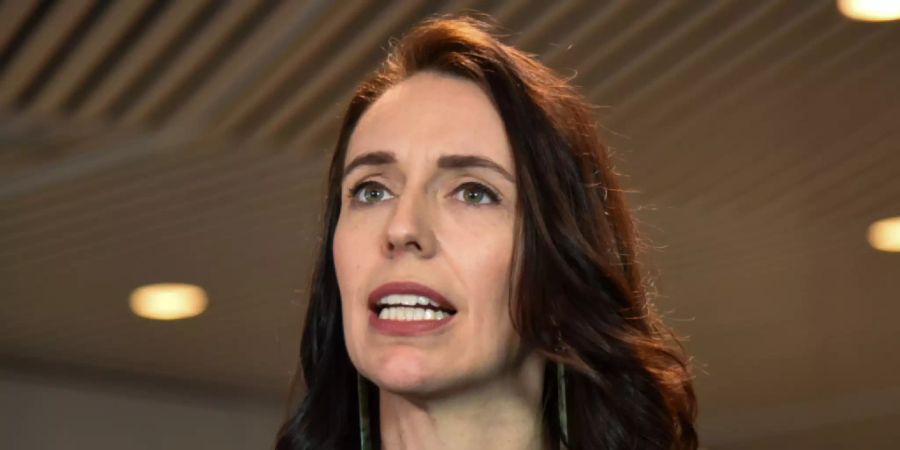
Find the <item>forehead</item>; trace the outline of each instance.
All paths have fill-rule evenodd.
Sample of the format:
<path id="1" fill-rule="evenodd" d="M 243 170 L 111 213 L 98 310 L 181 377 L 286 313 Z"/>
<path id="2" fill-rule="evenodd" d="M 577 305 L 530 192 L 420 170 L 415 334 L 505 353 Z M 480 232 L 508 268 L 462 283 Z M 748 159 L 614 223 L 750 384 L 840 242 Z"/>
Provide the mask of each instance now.
<path id="1" fill-rule="evenodd" d="M 376 100 L 362 116 L 348 143 L 347 162 L 356 154 L 377 150 L 387 150 L 395 153 L 401 164 L 407 160 L 419 159 L 436 160 L 441 154 L 462 153 L 489 157 L 512 172 L 512 155 L 502 120 L 487 94 L 474 82 L 458 77 L 430 71 L 418 73 L 390 88 Z"/>

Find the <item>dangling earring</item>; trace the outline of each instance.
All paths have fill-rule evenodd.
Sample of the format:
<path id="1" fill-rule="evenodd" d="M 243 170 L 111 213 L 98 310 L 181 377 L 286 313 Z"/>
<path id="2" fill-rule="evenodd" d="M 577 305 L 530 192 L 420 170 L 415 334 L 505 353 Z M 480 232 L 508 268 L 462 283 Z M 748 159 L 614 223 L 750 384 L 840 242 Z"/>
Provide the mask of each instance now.
<path id="1" fill-rule="evenodd" d="M 371 435 L 370 422 L 369 418 L 368 391 L 364 378 L 357 371 L 358 410 L 360 429 L 360 450 L 372 450 Z"/>
<path id="2" fill-rule="evenodd" d="M 565 372 L 565 365 L 561 362 L 556 362 L 557 389 L 558 423 L 560 430 L 560 438 L 559 449 L 562 450 L 568 448 L 569 436 L 567 410 L 567 402 Z M 557 329 L 556 341 L 554 346 L 554 350 L 557 355 L 562 355 L 566 354 L 566 348 L 561 331 L 555 319 L 551 318 L 551 322 Z"/>
<path id="3" fill-rule="evenodd" d="M 565 371 L 563 363 L 557 362 L 557 375 L 558 397 L 558 410 L 559 424 L 562 436 L 559 448 L 562 450 L 568 447 L 564 447 L 564 443 L 569 443 L 568 422 L 567 417 L 566 392 Z"/>

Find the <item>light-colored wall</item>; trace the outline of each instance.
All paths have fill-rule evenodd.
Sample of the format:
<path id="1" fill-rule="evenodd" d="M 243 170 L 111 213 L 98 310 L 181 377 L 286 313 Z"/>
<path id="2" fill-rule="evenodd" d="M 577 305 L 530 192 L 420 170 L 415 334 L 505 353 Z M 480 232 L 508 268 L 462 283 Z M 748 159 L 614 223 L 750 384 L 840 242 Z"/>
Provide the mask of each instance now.
<path id="1" fill-rule="evenodd" d="M 269 406 L 267 402 L 240 400 L 219 400 L 207 394 L 194 396 L 186 393 L 166 392 L 159 387 L 143 390 L 138 384 L 130 387 L 64 383 L 52 380 L 0 372 L 0 450 L 186 450 L 190 449 L 255 450 L 271 448 L 281 414 L 277 403 Z"/>

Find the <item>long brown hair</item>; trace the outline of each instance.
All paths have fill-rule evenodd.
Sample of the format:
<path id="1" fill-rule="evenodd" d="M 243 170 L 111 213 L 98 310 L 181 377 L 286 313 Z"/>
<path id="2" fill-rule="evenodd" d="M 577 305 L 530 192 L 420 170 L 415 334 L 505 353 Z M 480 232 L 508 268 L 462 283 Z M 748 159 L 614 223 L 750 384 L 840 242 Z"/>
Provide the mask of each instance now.
<path id="1" fill-rule="evenodd" d="M 510 303 L 511 318 L 524 344 L 548 358 L 544 387 L 544 423 L 548 446 L 555 448 L 562 434 L 557 415 L 556 363 L 564 364 L 569 438 L 565 444 L 570 449 L 697 449 L 698 440 L 694 425 L 697 410 L 688 361 L 675 334 L 663 324 L 649 300 L 636 256 L 638 244 L 633 221 L 588 104 L 568 82 L 529 55 L 501 42 L 492 24 L 470 16 L 441 16 L 425 20 L 392 45 L 387 60 L 357 90 L 346 111 L 329 171 L 322 239 L 311 283 L 308 311 L 301 346 L 301 370 L 307 393 L 279 431 L 278 450 L 359 449 L 356 372 L 349 359 L 343 339 L 339 294 L 331 247 L 340 210 L 342 169 L 349 139 L 361 115 L 387 89 L 419 71 L 433 70 L 474 81 L 488 93 L 502 117 L 513 152 L 518 193 L 517 240 Z M 377 407 L 371 408 L 376 440 L 378 427 Z M 369 404 L 377 405 L 376 389 L 370 385 Z"/>

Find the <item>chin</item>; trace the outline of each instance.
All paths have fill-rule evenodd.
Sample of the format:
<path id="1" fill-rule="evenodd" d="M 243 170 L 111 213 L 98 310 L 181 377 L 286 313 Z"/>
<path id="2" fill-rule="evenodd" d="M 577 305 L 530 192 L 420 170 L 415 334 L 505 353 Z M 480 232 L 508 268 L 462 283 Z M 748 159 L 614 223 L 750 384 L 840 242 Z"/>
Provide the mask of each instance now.
<path id="1" fill-rule="evenodd" d="M 367 377 L 381 389 L 400 395 L 425 395 L 435 392 L 442 384 L 443 375 L 436 365 L 429 362 L 427 356 L 422 354 L 421 350 L 409 349 L 397 349 L 381 357 L 374 365 L 371 371 L 367 371 Z"/>

